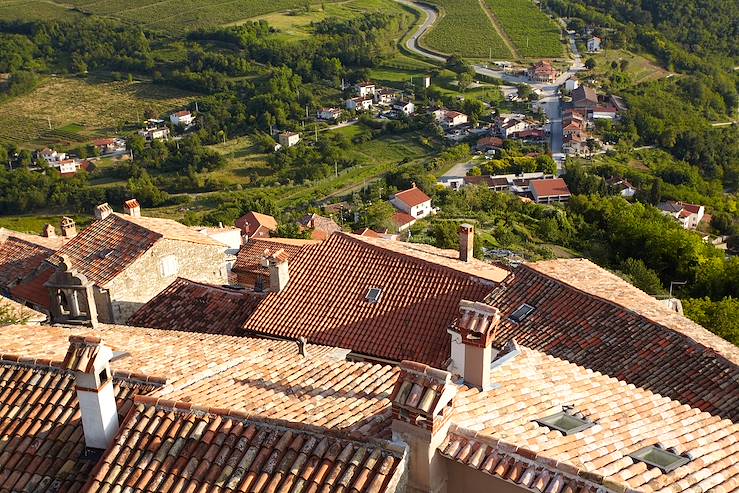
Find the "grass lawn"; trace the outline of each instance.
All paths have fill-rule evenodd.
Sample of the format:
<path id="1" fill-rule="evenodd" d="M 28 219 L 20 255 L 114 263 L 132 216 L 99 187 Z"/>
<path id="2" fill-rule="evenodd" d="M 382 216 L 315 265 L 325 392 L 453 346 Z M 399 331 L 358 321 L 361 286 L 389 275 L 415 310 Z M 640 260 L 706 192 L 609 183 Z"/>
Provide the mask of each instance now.
<path id="1" fill-rule="evenodd" d="M 634 84 L 637 84 L 665 77 L 671 73 L 664 69 L 651 59 L 639 54 L 636 54 L 626 50 L 604 50 L 603 52 L 595 54 L 584 54 L 584 60 L 592 56 L 595 60 L 597 65 L 594 71 L 597 76 L 604 76 L 611 69 L 610 66 L 613 61 L 619 62 L 624 59 L 629 61 L 627 72 L 631 77 Z"/>
<path id="2" fill-rule="evenodd" d="M 51 224 L 56 228 L 57 234 L 60 234 L 60 222 L 62 214 L 56 215 L 28 215 L 0 216 L 0 226 L 15 231 L 34 234 L 40 234 L 43 227 L 47 224 Z M 86 215 L 74 215 L 64 214 L 71 217 L 75 220 L 78 232 L 93 221 L 94 217 Z"/>
<path id="3" fill-rule="evenodd" d="M 55 144 L 69 145 L 96 137 L 111 134 L 126 124 L 143 120 L 146 109 L 161 114 L 181 108 L 193 99 L 192 95 L 176 89 L 143 82 L 101 82 L 72 78 L 53 77 L 45 79 L 33 92 L 0 103 L 0 112 L 4 115 L 0 120 L 0 143 L 7 144 L 13 143 L 20 146 L 38 147 Z"/>
<path id="4" fill-rule="evenodd" d="M 224 169 L 218 170 L 209 174 L 209 176 L 227 181 L 231 183 L 245 185 L 243 186 L 252 185 L 259 177 L 271 175 L 271 171 L 267 161 L 268 155 L 261 153 L 255 148 L 253 143 L 249 137 L 246 136 L 226 141 L 226 143 L 209 146 L 227 157 L 228 163 Z"/>

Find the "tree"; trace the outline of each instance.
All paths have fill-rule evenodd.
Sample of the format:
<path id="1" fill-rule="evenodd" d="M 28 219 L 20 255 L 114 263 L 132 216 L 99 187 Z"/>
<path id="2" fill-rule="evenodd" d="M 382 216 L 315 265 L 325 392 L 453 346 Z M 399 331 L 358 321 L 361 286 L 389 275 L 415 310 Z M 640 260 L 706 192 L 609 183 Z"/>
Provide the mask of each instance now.
<path id="1" fill-rule="evenodd" d="M 365 215 L 366 226 L 374 230 L 378 231 L 393 230 L 395 226 L 393 222 L 393 217 L 395 213 L 395 209 L 390 203 L 383 201 L 378 201 L 366 208 Z"/>
<path id="2" fill-rule="evenodd" d="M 651 295 L 664 294 L 665 290 L 656 272 L 648 268 L 641 259 L 628 258 L 621 264 L 620 269 L 627 281 L 631 282 L 633 285 Z"/>
<path id="3" fill-rule="evenodd" d="M 623 59 L 621 60 L 620 61 L 620 69 L 622 72 L 626 72 L 629 66 L 629 62 L 630 63 L 628 59 Z"/>
<path id="4" fill-rule="evenodd" d="M 463 72 L 458 74 L 457 80 L 458 82 L 458 86 L 463 93 L 473 82 L 473 77 L 467 72 Z"/>
<path id="5" fill-rule="evenodd" d="M 590 57 L 585 61 L 585 67 L 589 70 L 593 70 L 596 66 L 597 64 L 594 58 Z"/>
<path id="6" fill-rule="evenodd" d="M 25 323 L 29 318 L 13 311 L 10 306 L 2 304 L 4 305 L 0 305 L 0 326 L 10 325 L 21 324 Z"/>
<path id="7" fill-rule="evenodd" d="M 459 227 L 457 223 L 449 221 L 437 221 L 433 227 L 433 235 L 436 247 L 446 249 L 459 249 Z"/>
<path id="8" fill-rule="evenodd" d="M 658 205 L 661 201 L 661 188 L 662 180 L 659 178 L 655 178 L 652 183 L 649 195 L 649 202 L 653 205 Z"/>
<path id="9" fill-rule="evenodd" d="M 682 300 L 683 307 L 685 315 L 725 339 L 739 346 L 739 299 L 729 298 L 714 302 L 707 298 L 700 298 L 698 299 L 688 299 Z"/>

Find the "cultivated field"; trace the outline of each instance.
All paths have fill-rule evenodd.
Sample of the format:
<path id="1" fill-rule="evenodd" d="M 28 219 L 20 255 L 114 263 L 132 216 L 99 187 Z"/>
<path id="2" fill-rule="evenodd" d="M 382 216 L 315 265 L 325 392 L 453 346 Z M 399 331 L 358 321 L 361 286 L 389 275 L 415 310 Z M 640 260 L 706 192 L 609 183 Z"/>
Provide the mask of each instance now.
<path id="1" fill-rule="evenodd" d="M 5 20 L 9 21 L 18 20 L 73 20 L 82 16 L 77 12 L 60 5 L 34 0 L 0 0 L 0 20 Z"/>
<path id="2" fill-rule="evenodd" d="M 424 36 L 422 42 L 430 48 L 436 51 L 447 54 L 456 54 L 471 58 L 488 58 L 505 59 L 510 58 L 511 54 L 504 42 L 498 34 L 482 8 L 478 0 L 426 0 L 432 4 L 437 5 L 441 11 L 441 17 L 429 33 Z"/>
<path id="3" fill-rule="evenodd" d="M 521 56 L 531 58 L 555 58 L 562 57 L 564 48 L 560 40 L 560 29 L 556 23 L 539 9 L 531 0 L 485 0 L 487 5 L 515 46 L 516 50 Z"/>
<path id="4" fill-rule="evenodd" d="M 110 82 L 94 83 L 79 79 L 61 78 L 48 78 L 31 93 L 0 103 L 0 143 L 37 146 L 58 143 L 73 143 L 87 140 L 94 136 L 110 133 L 126 124 L 142 120 L 146 111 L 161 114 L 182 107 L 193 99 L 190 95 L 181 91 L 145 83 Z"/>

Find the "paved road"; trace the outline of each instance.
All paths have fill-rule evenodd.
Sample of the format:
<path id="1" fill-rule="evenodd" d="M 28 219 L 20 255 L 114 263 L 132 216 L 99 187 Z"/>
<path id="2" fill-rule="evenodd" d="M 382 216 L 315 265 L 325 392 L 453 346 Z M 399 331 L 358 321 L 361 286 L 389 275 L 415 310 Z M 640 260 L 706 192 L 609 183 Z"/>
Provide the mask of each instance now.
<path id="1" fill-rule="evenodd" d="M 438 20 L 438 12 L 429 6 L 424 4 L 418 4 L 409 0 L 396 0 L 397 2 L 418 10 L 423 11 L 426 15 L 426 19 L 418 29 L 406 42 L 406 47 L 410 50 L 426 58 L 439 62 L 446 62 L 447 57 L 424 48 L 419 44 L 419 40 L 431 27 Z"/>

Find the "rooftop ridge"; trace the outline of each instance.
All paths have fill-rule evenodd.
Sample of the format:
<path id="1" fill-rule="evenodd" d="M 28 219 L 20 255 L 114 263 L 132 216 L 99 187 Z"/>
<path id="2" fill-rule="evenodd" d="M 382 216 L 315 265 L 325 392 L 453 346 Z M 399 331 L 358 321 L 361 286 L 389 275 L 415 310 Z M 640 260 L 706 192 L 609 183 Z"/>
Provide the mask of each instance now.
<path id="1" fill-rule="evenodd" d="M 121 219 L 160 236 L 160 238 L 182 241 L 193 243 L 227 247 L 227 245 L 208 236 L 200 234 L 187 226 L 176 221 L 170 219 L 141 216 L 136 217 L 114 212 L 111 216 Z M 170 234 L 166 231 L 164 231 L 165 227 L 173 228 L 179 230 L 182 234 Z"/>
<path id="2" fill-rule="evenodd" d="M 709 353 L 715 354 L 739 369 L 739 348 L 721 338 L 689 319 L 676 313 L 674 316 L 680 317 L 682 321 L 703 333 L 699 335 L 714 340 L 710 342 L 721 345 L 721 350 L 694 338 L 694 335 L 659 321 L 645 313 L 597 294 L 574 285 L 547 272 L 534 267 L 537 263 L 532 264 L 521 264 L 520 268 L 528 269 L 557 283 L 564 284 L 569 288 L 587 296 L 601 301 L 618 308 L 627 310 L 637 316 L 653 324 L 661 327 L 677 335 L 687 338 L 689 343 L 698 347 Z M 585 259 L 568 259 L 571 261 L 586 262 L 599 269 L 605 274 L 622 283 L 627 283 L 629 288 L 647 297 L 652 298 L 647 294 L 608 271 Z M 543 261 L 546 262 L 561 262 L 566 259 L 560 259 L 555 261 Z M 665 311 L 670 310 L 664 307 Z M 660 306 L 659 310 L 664 309 Z"/>

